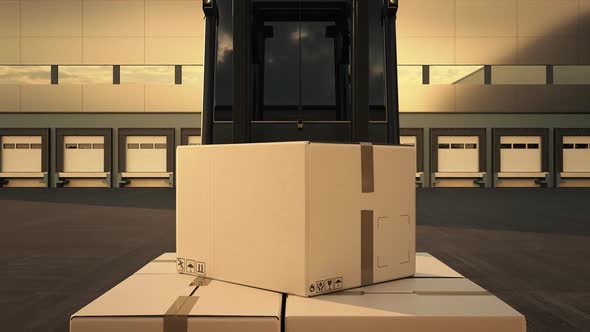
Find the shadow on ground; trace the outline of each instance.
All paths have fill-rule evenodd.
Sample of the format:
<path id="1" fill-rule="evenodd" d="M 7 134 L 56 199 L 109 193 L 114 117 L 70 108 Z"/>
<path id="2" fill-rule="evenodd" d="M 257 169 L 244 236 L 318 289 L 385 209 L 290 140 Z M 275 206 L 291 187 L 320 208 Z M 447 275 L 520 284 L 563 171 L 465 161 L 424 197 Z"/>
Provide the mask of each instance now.
<path id="1" fill-rule="evenodd" d="M 68 331 L 68 319 L 70 315 L 124 279 L 156 256 L 175 250 L 175 194 L 173 189 L 52 189 L 46 190 L 2 189 L 0 193 L 0 307 L 0 326 L 7 331 Z M 417 198 L 417 250 L 431 253 L 461 273 L 495 294 L 527 317 L 527 332 L 550 332 L 590 331 L 590 235 L 590 190 L 499 189 L 495 190 L 451 189 L 419 190 Z"/>
<path id="2" fill-rule="evenodd" d="M 60 203 L 118 207 L 132 207 L 158 209 L 175 209 L 175 189 L 169 188 L 45 188 L 41 189 L 37 188 L 3 188 L 0 191 L 0 201 L 5 200 L 35 202 Z"/>

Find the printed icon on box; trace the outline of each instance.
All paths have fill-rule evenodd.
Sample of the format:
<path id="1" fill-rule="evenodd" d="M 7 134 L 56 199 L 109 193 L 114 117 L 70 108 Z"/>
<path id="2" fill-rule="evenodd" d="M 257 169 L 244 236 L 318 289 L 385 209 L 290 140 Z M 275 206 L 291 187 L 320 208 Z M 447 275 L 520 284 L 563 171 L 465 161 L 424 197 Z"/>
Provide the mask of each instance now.
<path id="1" fill-rule="evenodd" d="M 334 289 L 334 279 L 328 279 L 327 282 L 327 289 L 330 290 Z"/>
<path id="2" fill-rule="evenodd" d="M 195 274 L 195 261 L 193 260 L 186 260 L 186 272 L 191 274 Z"/>
<path id="3" fill-rule="evenodd" d="M 340 278 L 336 278 L 334 282 L 334 287 L 337 289 L 339 289 L 343 287 L 343 278 L 339 277 Z"/>
<path id="4" fill-rule="evenodd" d="M 177 258 L 177 270 L 181 272 L 183 272 L 185 269 L 185 259 L 183 258 Z"/>
<path id="5" fill-rule="evenodd" d="M 314 293 L 316 288 L 315 289 L 315 285 L 313 284 L 309 286 L 309 291 L 310 293 Z"/>
<path id="6" fill-rule="evenodd" d="M 205 263 L 201 262 L 196 262 L 196 274 L 201 275 L 205 275 L 206 273 L 206 268 Z"/>
<path id="7" fill-rule="evenodd" d="M 324 285 L 325 287 L 324 281 L 318 281 L 317 284 L 317 288 L 318 292 L 320 292 L 324 291 Z"/>

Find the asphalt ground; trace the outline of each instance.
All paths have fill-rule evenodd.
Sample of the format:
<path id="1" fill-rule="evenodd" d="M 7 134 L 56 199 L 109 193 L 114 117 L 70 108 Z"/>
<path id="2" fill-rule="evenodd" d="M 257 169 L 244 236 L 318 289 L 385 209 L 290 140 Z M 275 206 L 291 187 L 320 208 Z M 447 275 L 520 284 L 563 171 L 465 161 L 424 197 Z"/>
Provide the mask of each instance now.
<path id="1" fill-rule="evenodd" d="M 2 331 L 68 331 L 68 320 L 70 315 L 124 279 L 161 253 L 175 250 L 175 195 L 173 189 L 18 189 L 0 188 L 0 325 Z M 529 332 L 554 331 L 590 331 L 590 189 L 449 189 L 420 189 L 417 198 L 417 250 L 431 253 L 462 274 L 493 293 L 525 315 Z"/>

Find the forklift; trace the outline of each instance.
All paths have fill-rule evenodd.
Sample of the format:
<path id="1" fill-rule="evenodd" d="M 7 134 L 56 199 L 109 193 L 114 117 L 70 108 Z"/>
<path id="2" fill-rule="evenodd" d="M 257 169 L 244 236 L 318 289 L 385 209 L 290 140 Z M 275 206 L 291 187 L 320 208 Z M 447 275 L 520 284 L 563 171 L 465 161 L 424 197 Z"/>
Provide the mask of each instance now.
<path id="1" fill-rule="evenodd" d="M 211 144 L 292 141 L 400 143 L 395 19 L 399 0 L 202 0 L 205 19 L 204 91 L 202 121 L 202 144 Z"/>

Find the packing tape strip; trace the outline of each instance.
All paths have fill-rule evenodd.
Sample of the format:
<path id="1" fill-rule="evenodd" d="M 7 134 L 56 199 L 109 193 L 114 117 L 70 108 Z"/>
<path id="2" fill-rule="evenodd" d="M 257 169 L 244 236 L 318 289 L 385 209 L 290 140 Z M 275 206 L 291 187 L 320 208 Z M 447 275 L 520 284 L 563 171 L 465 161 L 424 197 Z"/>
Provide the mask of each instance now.
<path id="1" fill-rule="evenodd" d="M 211 279 L 201 277 L 197 277 L 196 279 L 189 284 L 189 286 L 198 286 L 200 287 L 209 285 L 211 281 Z"/>
<path id="2" fill-rule="evenodd" d="M 360 143 L 361 151 L 361 167 L 362 189 L 362 193 L 370 193 L 374 192 L 374 156 L 373 147 L 372 143 Z"/>
<path id="3" fill-rule="evenodd" d="M 374 279 L 373 275 L 374 253 L 374 234 L 373 230 L 374 226 L 374 214 L 373 210 L 362 210 L 361 213 L 361 285 L 368 285 L 372 284 Z"/>
<path id="4" fill-rule="evenodd" d="M 167 311 L 164 316 L 163 332 L 187 332 L 188 328 L 188 316 L 194 306 L 198 300 L 198 296 L 180 296 L 175 301 Z"/>

